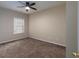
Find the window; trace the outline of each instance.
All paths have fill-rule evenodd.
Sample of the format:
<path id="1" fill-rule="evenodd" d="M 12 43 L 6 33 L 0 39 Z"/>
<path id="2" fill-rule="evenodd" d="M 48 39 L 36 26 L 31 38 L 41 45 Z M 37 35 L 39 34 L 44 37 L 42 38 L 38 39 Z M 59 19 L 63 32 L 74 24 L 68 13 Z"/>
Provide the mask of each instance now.
<path id="1" fill-rule="evenodd" d="M 17 34 L 25 32 L 24 31 L 24 19 L 22 18 L 15 17 L 14 20 L 14 34 Z"/>

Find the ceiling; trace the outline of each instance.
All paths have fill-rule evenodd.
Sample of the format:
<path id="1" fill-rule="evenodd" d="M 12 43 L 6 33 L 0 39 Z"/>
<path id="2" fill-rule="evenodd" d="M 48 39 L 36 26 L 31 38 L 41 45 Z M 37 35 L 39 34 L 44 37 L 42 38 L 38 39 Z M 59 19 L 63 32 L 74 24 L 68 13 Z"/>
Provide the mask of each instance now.
<path id="1" fill-rule="evenodd" d="M 0 7 L 6 8 L 9 9 L 20 12 L 27 13 L 28 14 L 29 12 L 29 14 L 40 11 L 44 10 L 48 8 L 53 7 L 64 3 L 66 2 L 60 1 L 30 1 L 30 3 L 35 2 L 36 4 L 34 7 L 38 9 L 37 11 L 31 9 L 30 11 L 26 12 L 27 11 L 23 8 L 19 8 L 16 6 L 21 6 L 22 4 L 16 1 L 0 1 Z M 22 2 L 25 3 L 25 1 Z"/>

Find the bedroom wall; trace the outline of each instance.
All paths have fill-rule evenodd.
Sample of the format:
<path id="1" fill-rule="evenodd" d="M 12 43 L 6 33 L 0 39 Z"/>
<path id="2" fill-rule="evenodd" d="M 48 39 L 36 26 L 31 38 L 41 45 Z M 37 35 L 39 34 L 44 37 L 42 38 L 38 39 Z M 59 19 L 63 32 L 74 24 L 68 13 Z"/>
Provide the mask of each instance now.
<path id="1" fill-rule="evenodd" d="M 77 26 L 79 26 L 77 24 L 79 15 L 78 17 L 78 2 L 76 1 L 72 1 L 68 2 L 70 1 L 66 2 L 66 12 L 67 26 L 67 38 L 66 42 L 67 46 L 66 51 L 66 57 L 70 58 L 71 57 L 75 57 L 73 54 L 73 52 L 77 52 L 78 46 L 78 41 L 77 38 L 78 40 L 77 34 L 78 36 L 77 28 L 78 30 Z"/>
<path id="2" fill-rule="evenodd" d="M 66 46 L 66 41 L 65 43 L 66 37 L 66 25 L 65 10 L 65 4 L 61 5 L 47 9 L 48 10 L 44 10 L 40 12 L 35 13 L 31 15 L 29 15 L 29 37 L 36 38 L 36 39 L 48 42 L 53 43 L 64 46 Z"/>
<path id="3" fill-rule="evenodd" d="M 6 9 L 2 8 L 0 8 L 0 43 L 6 42 L 18 39 L 25 38 L 27 37 L 27 17 L 28 19 L 27 15 L 26 15 L 22 13 L 17 12 Z M 13 32 L 13 21 L 15 16 L 22 17 L 25 19 L 25 32 L 21 34 L 18 34 L 14 35 Z"/>

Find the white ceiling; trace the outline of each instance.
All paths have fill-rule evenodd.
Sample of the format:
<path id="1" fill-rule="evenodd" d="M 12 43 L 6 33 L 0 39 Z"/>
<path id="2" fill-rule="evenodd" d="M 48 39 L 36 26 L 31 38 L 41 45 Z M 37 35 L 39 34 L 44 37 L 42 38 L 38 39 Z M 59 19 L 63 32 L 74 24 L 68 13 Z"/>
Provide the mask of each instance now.
<path id="1" fill-rule="evenodd" d="M 30 11 L 26 12 L 27 11 L 23 8 L 19 8 L 16 6 L 21 6 L 22 4 L 16 1 L 0 1 L 0 7 L 6 8 L 16 11 L 26 13 L 28 14 L 29 12 L 29 14 L 39 11 L 52 7 L 65 3 L 66 2 L 60 1 L 30 1 L 30 3 L 33 2 L 37 3 L 36 4 L 34 7 L 38 9 L 37 11 L 31 9 Z M 24 1 L 23 0 L 23 2 L 24 2 Z"/>

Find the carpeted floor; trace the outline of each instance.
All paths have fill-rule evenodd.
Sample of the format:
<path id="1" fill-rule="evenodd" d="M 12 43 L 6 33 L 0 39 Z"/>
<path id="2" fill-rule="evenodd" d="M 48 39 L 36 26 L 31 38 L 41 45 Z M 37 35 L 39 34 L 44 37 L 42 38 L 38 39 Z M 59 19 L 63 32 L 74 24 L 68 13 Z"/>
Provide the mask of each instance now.
<path id="1" fill-rule="evenodd" d="M 52 57 L 56 58 L 65 57 L 66 50 L 65 47 L 60 46 L 53 44 L 45 42 L 30 38 L 26 38 L 28 39 L 24 39 L 11 42 L 5 44 L 1 44 L 0 47 L 0 58 L 54 58 Z"/>

